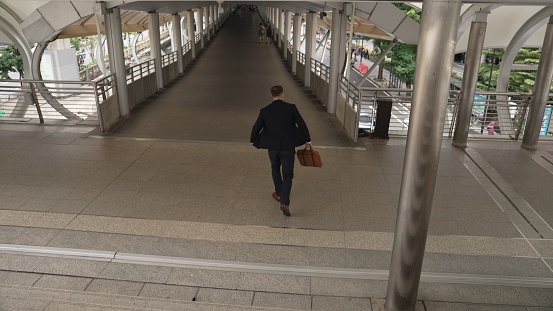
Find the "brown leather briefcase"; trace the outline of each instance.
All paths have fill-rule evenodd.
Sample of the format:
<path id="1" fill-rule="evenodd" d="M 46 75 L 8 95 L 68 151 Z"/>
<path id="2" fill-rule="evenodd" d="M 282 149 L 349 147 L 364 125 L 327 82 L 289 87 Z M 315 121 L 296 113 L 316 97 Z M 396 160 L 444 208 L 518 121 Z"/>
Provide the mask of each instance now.
<path id="1" fill-rule="evenodd" d="M 317 167 L 322 167 L 323 164 L 320 155 L 318 151 L 313 150 L 311 146 L 308 150 L 306 146 L 303 150 L 298 150 L 297 153 L 297 157 L 299 161 L 302 166 Z"/>

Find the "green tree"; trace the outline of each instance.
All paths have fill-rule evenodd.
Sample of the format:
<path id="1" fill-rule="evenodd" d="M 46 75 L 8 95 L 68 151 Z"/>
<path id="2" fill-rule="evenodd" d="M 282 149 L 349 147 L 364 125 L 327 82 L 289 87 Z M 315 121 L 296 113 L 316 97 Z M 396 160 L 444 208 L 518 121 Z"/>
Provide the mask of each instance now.
<path id="1" fill-rule="evenodd" d="M 486 63 L 480 67 L 480 72 L 477 87 L 483 90 L 488 90 L 488 82 L 490 91 L 495 91 L 497 87 L 497 79 L 499 71 L 498 61 L 503 57 L 504 51 L 503 49 L 496 49 L 494 50 L 484 50 L 483 53 L 486 57 Z M 510 92 L 520 92 L 529 93 L 533 92 L 536 76 L 536 71 L 514 71 L 511 72 L 508 90 Z M 514 62 L 516 64 L 538 64 L 540 59 L 541 49 L 533 48 L 522 48 L 517 55 Z M 491 81 L 490 78 L 490 72 L 491 74 Z"/>
<path id="2" fill-rule="evenodd" d="M 16 47 L 12 46 L 7 46 L 0 48 L 0 79 L 9 79 L 9 72 L 18 72 L 23 80 L 24 75 L 23 62 L 19 51 Z"/>
<path id="3" fill-rule="evenodd" d="M 384 66 L 389 64 L 394 70 L 399 80 L 404 83 L 405 83 L 409 89 L 414 81 L 416 61 L 417 46 L 401 43 L 397 43 L 391 50 L 387 56 L 392 60 L 388 62 L 384 62 L 379 66 L 378 79 L 382 79 Z M 400 9 L 414 20 L 420 23 L 421 15 L 421 11 L 407 4 L 394 3 L 394 5 Z M 390 42 L 386 40 L 376 39 L 372 41 L 375 48 L 375 56 L 380 57 L 381 53 L 389 46 Z"/>

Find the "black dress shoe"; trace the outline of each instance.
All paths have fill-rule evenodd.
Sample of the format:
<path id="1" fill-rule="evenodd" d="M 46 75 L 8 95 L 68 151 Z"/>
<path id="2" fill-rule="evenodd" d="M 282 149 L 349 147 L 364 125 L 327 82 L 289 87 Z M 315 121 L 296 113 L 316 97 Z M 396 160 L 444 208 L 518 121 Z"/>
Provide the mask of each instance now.
<path id="1" fill-rule="evenodd" d="M 280 208 L 284 215 L 289 217 L 290 215 L 291 217 L 290 209 L 289 211 L 289 206 L 284 204 L 283 205 L 282 203 Z"/>

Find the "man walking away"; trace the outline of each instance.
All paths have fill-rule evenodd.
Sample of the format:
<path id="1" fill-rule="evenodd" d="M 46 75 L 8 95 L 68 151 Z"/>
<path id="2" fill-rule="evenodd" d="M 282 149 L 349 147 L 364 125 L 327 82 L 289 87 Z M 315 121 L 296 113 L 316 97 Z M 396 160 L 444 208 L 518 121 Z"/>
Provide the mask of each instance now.
<path id="1" fill-rule="evenodd" d="M 252 129 L 250 142 L 257 148 L 268 149 L 269 158 L 271 163 L 272 174 L 275 190 L 272 195 L 274 199 L 280 202 L 280 208 L 285 216 L 291 216 L 290 209 L 289 209 L 295 158 L 295 147 L 305 144 L 307 147 L 311 146 L 311 140 L 308 128 L 297 108 L 296 105 L 284 102 L 284 92 L 282 86 L 278 85 L 271 88 L 271 93 L 273 102 L 267 106 L 261 109 L 258 117 Z"/>

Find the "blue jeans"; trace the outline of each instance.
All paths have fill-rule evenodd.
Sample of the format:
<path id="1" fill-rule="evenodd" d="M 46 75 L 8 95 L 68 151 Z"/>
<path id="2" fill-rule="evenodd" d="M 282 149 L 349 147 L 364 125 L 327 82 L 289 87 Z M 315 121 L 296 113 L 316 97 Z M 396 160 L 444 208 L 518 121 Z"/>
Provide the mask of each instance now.
<path id="1" fill-rule="evenodd" d="M 281 204 L 290 205 L 290 196 L 292 185 L 292 180 L 294 175 L 295 149 L 286 149 L 282 150 L 278 149 L 270 149 L 268 152 L 271 163 L 272 175 L 276 193 L 280 196 L 280 200 Z"/>

